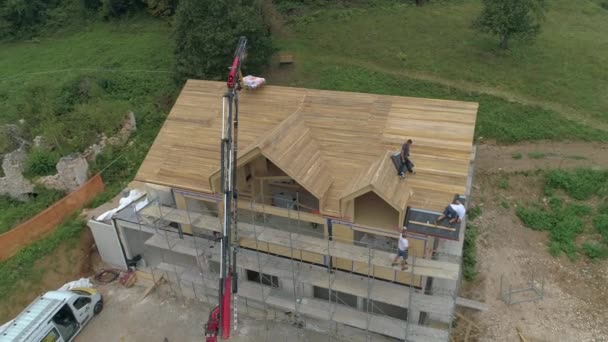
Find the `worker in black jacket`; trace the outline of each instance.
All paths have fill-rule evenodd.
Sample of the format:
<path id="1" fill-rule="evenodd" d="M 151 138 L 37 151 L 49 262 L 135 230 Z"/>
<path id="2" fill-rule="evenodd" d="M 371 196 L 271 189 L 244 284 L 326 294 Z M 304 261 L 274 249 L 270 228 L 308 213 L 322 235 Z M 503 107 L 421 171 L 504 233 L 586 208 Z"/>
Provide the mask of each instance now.
<path id="1" fill-rule="evenodd" d="M 406 167 L 409 173 L 414 173 L 413 168 L 414 167 L 413 163 L 409 160 L 410 152 L 410 146 L 412 145 L 413 141 L 409 138 L 402 146 L 400 157 L 401 164 L 399 170 L 399 175 L 402 179 L 406 176 L 404 174 Z"/>

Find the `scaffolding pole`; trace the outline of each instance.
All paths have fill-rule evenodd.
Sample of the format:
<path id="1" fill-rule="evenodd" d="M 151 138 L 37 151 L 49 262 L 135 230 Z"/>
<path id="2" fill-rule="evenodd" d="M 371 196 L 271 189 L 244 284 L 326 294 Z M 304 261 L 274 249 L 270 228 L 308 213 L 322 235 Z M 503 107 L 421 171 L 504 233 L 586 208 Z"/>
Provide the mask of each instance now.
<path id="1" fill-rule="evenodd" d="M 299 306 L 298 304 L 296 282 L 297 281 L 295 273 L 295 267 L 293 255 L 294 251 L 293 250 L 293 246 L 292 233 L 290 229 L 290 223 L 291 221 L 290 216 L 291 208 L 293 205 L 292 203 L 288 208 L 288 224 L 287 229 L 289 232 L 290 255 L 290 259 L 292 268 L 292 280 L 293 286 L 294 306 L 295 312 L 294 317 L 297 319 L 299 316 Z M 299 274 L 298 277 L 299 279 Z"/>
<path id="2" fill-rule="evenodd" d="M 262 297 L 262 301 L 264 309 L 264 320 L 267 332 L 268 330 L 268 310 L 266 300 L 264 296 L 264 287 L 262 281 L 263 268 L 260 260 L 259 243 L 256 226 L 255 217 L 255 211 L 253 211 L 253 201 L 251 206 L 252 224 L 254 232 L 256 251 L 255 253 L 257 258 L 259 276 L 259 283 Z"/>
<path id="3" fill-rule="evenodd" d="M 367 314 L 366 319 L 367 317 L 366 328 L 366 340 L 371 342 L 371 338 L 369 329 L 371 322 L 371 313 L 373 313 L 373 304 L 370 305 L 371 301 L 371 292 L 372 284 L 370 274 L 373 275 L 372 264 L 373 252 L 371 248 L 368 248 L 368 270 L 367 274 L 368 280 L 367 294 L 366 309 Z M 370 306 L 372 310 L 370 314 Z"/>
<path id="4" fill-rule="evenodd" d="M 194 247 L 195 249 L 197 270 L 201 279 L 203 290 L 203 295 L 208 304 L 212 305 L 209 296 L 209 292 L 207 288 L 206 283 L 204 278 L 205 274 L 203 267 L 203 264 L 200 259 L 202 255 L 207 265 L 207 271 L 209 271 L 210 265 L 206 255 L 204 255 L 205 251 L 206 250 L 202 250 L 199 254 L 199 246 L 195 232 L 192 222 L 189 209 L 186 212 L 190 226 L 192 227 L 193 241 Z M 196 292 L 196 287 L 193 281 L 193 286 L 194 296 L 197 297 Z M 210 271 L 206 273 L 211 273 Z"/>
<path id="5" fill-rule="evenodd" d="M 415 289 L 413 285 L 414 285 L 414 270 L 416 262 L 416 257 L 415 253 L 411 253 L 413 254 L 412 259 L 411 269 L 410 288 L 409 294 L 408 303 L 406 322 L 404 341 L 408 342 L 409 331 L 410 333 L 410 327 L 412 316 L 413 303 L 412 299 L 413 297 L 413 293 Z"/>

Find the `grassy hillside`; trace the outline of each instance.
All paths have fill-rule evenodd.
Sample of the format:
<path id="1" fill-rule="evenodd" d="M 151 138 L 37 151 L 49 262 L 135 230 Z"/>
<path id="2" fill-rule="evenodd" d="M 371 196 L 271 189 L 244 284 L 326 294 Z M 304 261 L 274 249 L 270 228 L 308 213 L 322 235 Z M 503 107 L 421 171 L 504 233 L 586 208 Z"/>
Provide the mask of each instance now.
<path id="1" fill-rule="evenodd" d="M 511 51 L 503 52 L 496 49 L 498 43 L 495 37 L 479 34 L 471 29 L 471 22 L 480 9 L 480 2 L 475 0 L 461 0 L 450 2 L 431 2 L 423 7 L 416 7 L 409 4 L 396 4 L 367 8 L 359 7 L 312 11 L 306 15 L 293 17 L 288 27 L 291 33 L 281 40 L 281 47 L 295 52 L 300 60 L 319 65 L 355 65 L 373 69 L 381 69 L 425 79 L 450 83 L 457 87 L 474 88 L 499 94 L 503 97 L 535 104 L 557 111 L 571 118 L 608 122 L 608 33 L 608 11 L 594 1 L 552 0 L 543 31 L 534 45 L 513 44 Z"/>
<path id="2" fill-rule="evenodd" d="M 136 18 L 131 20 L 92 24 L 76 32 L 56 37 L 45 38 L 35 42 L 4 43 L 0 49 L 0 118 L 0 122 L 10 122 L 20 118 L 18 104 L 32 87 L 47 88 L 51 92 L 60 88 L 68 81 L 79 75 L 97 74 L 111 79 L 118 78 L 125 78 L 127 83 L 115 97 L 132 101 L 142 96 L 148 96 L 159 84 L 152 86 L 148 82 L 165 82 L 168 78 L 167 72 L 170 68 L 172 55 L 169 39 L 170 30 L 166 23 L 146 18 Z"/>
<path id="3" fill-rule="evenodd" d="M 111 189 L 106 197 L 116 192 L 133 176 L 145 155 L 164 119 L 176 90 L 169 73 L 172 55 L 169 37 L 170 29 L 165 22 L 140 17 L 124 21 L 96 23 L 72 33 L 42 39 L 38 42 L 25 42 L 2 44 L 0 50 L 0 123 L 17 123 L 21 118 L 26 120 L 20 131 L 29 139 L 40 133 L 48 138 L 58 152 L 52 154 L 57 157 L 82 150 L 96 139 L 101 132 L 111 135 L 117 131 L 121 118 L 130 110 L 135 113 L 138 127 L 134 137 L 134 143 L 124 148 L 109 149 L 92 166 L 94 170 L 101 170 L 118 158 L 102 175 Z M 0 232 L 33 215 L 50 204 L 51 196 L 39 196 L 33 201 L 24 205 L 0 196 Z"/>

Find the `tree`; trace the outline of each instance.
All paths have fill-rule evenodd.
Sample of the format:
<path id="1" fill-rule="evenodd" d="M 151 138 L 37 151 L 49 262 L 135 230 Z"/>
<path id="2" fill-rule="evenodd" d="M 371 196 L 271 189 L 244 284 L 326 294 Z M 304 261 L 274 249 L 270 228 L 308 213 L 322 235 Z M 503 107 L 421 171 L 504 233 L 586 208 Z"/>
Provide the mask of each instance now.
<path id="1" fill-rule="evenodd" d="M 181 0 L 176 13 L 174 37 L 175 47 L 174 46 L 175 62 L 174 71 L 177 82 L 190 78 L 216 80 L 225 78 L 239 37 L 243 35 L 248 38 L 248 57 L 243 68 L 251 72 L 259 71 L 268 61 L 272 52 L 272 47 L 269 28 L 262 17 L 261 2 L 254 0 Z"/>
<path id="2" fill-rule="evenodd" d="M 511 39 L 531 40 L 537 36 L 540 32 L 547 8 L 547 4 L 546 0 L 482 0 L 483 5 L 483 9 L 480 15 L 474 21 L 473 26 L 479 31 L 496 35 L 500 38 L 500 47 L 504 49 L 508 48 Z"/>

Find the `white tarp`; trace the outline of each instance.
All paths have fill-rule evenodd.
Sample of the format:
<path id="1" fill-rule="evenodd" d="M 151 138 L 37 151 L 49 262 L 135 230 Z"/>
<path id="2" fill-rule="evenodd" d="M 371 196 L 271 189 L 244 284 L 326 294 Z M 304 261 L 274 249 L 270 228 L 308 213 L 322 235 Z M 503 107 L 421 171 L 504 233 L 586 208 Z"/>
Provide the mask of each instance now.
<path id="1" fill-rule="evenodd" d="M 111 219 L 115 213 L 121 210 L 126 207 L 134 201 L 140 198 L 144 193 L 137 190 L 131 190 L 128 196 L 124 197 L 119 200 L 119 206 L 116 208 L 108 211 L 98 216 L 95 220 L 100 221 L 105 221 Z M 136 210 L 143 208 L 147 203 L 147 198 L 145 200 L 138 204 Z"/>
<path id="2" fill-rule="evenodd" d="M 252 76 L 253 75 L 248 75 L 243 78 L 243 81 L 246 87 L 251 89 L 255 89 L 260 87 L 265 84 L 266 80 L 264 78 Z"/>
<path id="3" fill-rule="evenodd" d="M 65 284 L 57 290 L 61 291 L 65 291 L 70 290 L 76 288 L 89 288 L 93 287 L 93 285 L 89 279 L 90 278 L 81 278 L 81 279 L 69 282 Z"/>

